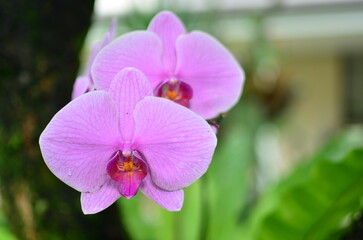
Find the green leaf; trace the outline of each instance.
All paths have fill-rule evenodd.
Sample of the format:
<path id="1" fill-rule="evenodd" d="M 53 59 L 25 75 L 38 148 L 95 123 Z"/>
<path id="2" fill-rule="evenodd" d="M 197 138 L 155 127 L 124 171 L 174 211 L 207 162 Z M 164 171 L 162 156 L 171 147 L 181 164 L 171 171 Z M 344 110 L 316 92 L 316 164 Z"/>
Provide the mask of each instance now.
<path id="1" fill-rule="evenodd" d="M 360 210 L 363 197 L 363 132 L 361 128 L 352 128 L 333 139 L 314 156 L 287 177 L 279 182 L 273 189 L 262 197 L 255 208 L 247 225 L 240 226 L 239 233 L 244 235 L 245 239 L 262 240 L 286 239 L 293 240 L 305 240 L 338 239 L 343 230 L 352 221 L 352 216 Z"/>
<path id="2" fill-rule="evenodd" d="M 223 239 L 230 239 L 234 237 L 240 219 L 245 217 L 248 210 L 247 208 L 251 193 L 251 182 L 252 178 L 251 171 L 255 164 L 254 151 L 254 135 L 263 118 L 262 115 L 254 105 L 242 103 L 229 113 L 228 117 L 223 123 L 222 130 L 218 135 L 218 145 L 214 156 L 205 178 L 202 179 L 204 189 L 207 189 L 202 196 L 206 199 L 203 203 L 208 205 L 204 207 L 203 221 L 206 221 L 206 233 L 202 234 L 202 239 L 216 240 Z"/>

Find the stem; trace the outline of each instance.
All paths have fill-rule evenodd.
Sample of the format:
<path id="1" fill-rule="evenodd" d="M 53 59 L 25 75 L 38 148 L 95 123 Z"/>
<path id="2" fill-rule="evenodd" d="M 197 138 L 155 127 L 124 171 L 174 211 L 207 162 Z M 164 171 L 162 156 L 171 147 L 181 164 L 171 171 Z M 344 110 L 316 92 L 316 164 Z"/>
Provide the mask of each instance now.
<path id="1" fill-rule="evenodd" d="M 201 183 L 201 216 L 200 239 L 203 240 L 207 239 L 207 235 L 209 223 L 209 213 L 208 190 L 208 174 L 206 174 L 200 179 Z"/>

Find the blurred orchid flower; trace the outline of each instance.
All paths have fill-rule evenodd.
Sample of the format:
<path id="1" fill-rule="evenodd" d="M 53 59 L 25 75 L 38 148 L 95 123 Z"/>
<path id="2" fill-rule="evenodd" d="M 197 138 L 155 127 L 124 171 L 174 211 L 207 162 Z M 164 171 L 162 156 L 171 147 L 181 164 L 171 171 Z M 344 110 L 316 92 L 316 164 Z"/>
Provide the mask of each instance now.
<path id="1" fill-rule="evenodd" d="M 121 196 L 131 198 L 136 194 L 139 188 L 148 197 L 164 208 L 171 211 L 177 211 L 181 209 L 184 197 L 182 189 L 188 186 L 202 176 L 209 166 L 216 144 L 216 137 L 211 128 L 204 119 L 186 108 L 165 99 L 153 97 L 149 80 L 139 71 L 133 68 L 127 68 L 117 73 L 110 85 L 108 92 L 100 90 L 90 92 L 79 97 L 72 101 L 57 113 L 40 136 L 40 146 L 45 162 L 51 171 L 62 181 L 77 190 L 81 192 L 81 201 L 83 212 L 87 214 L 96 213 L 103 210 L 109 206 Z"/>
<path id="2" fill-rule="evenodd" d="M 225 47 L 214 38 L 206 33 L 198 31 L 186 33 L 183 23 L 172 12 L 160 12 L 151 21 L 147 31 L 136 31 L 123 35 L 104 48 L 97 56 L 92 67 L 92 75 L 97 89 L 108 90 L 113 79 L 117 72 L 126 67 L 135 67 L 142 71 L 151 81 L 154 95 L 172 100 L 189 108 L 206 119 L 211 119 L 228 110 L 239 100 L 244 82 L 244 72 L 237 62 Z"/>
<path id="3" fill-rule="evenodd" d="M 102 42 L 98 42 L 93 45 L 86 69 L 86 74 L 82 76 L 77 77 L 73 87 L 72 98 L 73 99 L 87 92 L 94 90 L 94 82 L 91 75 L 91 67 L 94 61 L 96 56 L 99 52 L 100 50 L 106 46 L 114 39 L 115 35 L 116 27 L 117 23 L 116 19 L 113 19 L 109 30 L 106 34 Z"/>

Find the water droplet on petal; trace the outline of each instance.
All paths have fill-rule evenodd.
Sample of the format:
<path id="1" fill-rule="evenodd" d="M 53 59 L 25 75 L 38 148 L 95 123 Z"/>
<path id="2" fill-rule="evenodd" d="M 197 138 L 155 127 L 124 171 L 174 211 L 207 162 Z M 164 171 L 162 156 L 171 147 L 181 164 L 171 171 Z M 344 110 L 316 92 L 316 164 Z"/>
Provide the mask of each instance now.
<path id="1" fill-rule="evenodd" d="M 72 176 L 72 174 L 71 170 L 68 170 L 67 174 L 68 176 Z"/>

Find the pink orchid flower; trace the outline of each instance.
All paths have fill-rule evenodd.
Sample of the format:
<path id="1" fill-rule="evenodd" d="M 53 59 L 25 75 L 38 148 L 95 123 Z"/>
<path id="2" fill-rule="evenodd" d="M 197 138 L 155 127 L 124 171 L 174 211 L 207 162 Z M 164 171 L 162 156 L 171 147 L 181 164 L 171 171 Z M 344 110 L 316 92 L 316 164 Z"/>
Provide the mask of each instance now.
<path id="1" fill-rule="evenodd" d="M 91 73 L 91 67 L 94 61 L 96 56 L 100 51 L 103 48 L 107 45 L 113 40 L 115 36 L 116 26 L 117 22 L 116 19 L 113 19 L 109 30 L 106 34 L 102 42 L 98 42 L 93 45 L 86 69 L 86 74 L 82 76 L 77 77 L 73 87 L 72 98 L 73 99 L 74 99 L 83 94 L 87 92 L 95 90 L 94 89 L 94 82 Z"/>
<path id="2" fill-rule="evenodd" d="M 128 198 L 133 197 L 139 189 L 148 197 L 164 208 L 171 211 L 177 211 L 181 209 L 184 197 L 182 189 L 190 185 L 204 174 L 209 165 L 216 146 L 216 137 L 211 128 L 204 119 L 188 109 L 165 99 L 152 96 L 152 91 L 149 81 L 139 70 L 131 68 L 127 68 L 117 73 L 113 80 L 108 92 L 100 90 L 89 92 L 73 100 L 56 114 L 50 122 L 40 137 L 40 147 L 45 162 L 54 175 L 73 188 L 81 192 L 81 203 L 84 214 L 96 213 L 108 207 L 121 196 Z"/>
<path id="3" fill-rule="evenodd" d="M 183 23 L 172 12 L 161 12 L 152 19 L 147 31 L 136 31 L 120 36 L 107 46 L 98 54 L 92 67 L 92 75 L 98 89 L 108 90 L 112 80 L 118 71 L 126 67 L 134 67 L 142 71 L 151 82 L 154 95 L 172 100 L 189 108 L 206 119 L 211 119 L 228 110 L 239 100 L 244 82 L 244 72 L 237 62 L 224 46 L 211 36 L 206 33 L 198 31 L 186 33 Z"/>

